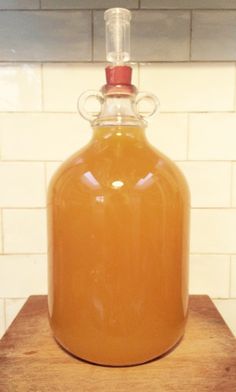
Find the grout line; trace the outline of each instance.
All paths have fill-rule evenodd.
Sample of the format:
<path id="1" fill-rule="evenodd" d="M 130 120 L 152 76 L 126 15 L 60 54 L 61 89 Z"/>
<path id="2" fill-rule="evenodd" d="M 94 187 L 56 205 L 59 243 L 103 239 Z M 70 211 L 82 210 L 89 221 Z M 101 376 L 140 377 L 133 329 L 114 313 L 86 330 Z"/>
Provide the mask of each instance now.
<path id="1" fill-rule="evenodd" d="M 38 65 L 42 63 L 47 65 L 49 64 L 70 65 L 70 64 L 84 65 L 90 64 L 99 65 L 103 64 L 104 66 L 106 65 L 106 61 L 105 59 L 100 61 L 90 61 L 78 60 L 72 61 L 65 59 L 66 60 L 58 61 L 45 61 L 41 60 L 37 61 L 32 61 L 32 62 L 27 60 L 21 61 L 16 61 L 12 60 L 8 61 L 0 60 L 0 65 L 16 66 L 18 65 L 21 66 L 27 64 L 33 65 L 36 63 Z M 137 64 L 138 64 L 137 60 L 136 62 L 131 62 Z"/>
<path id="2" fill-rule="evenodd" d="M 236 108 L 236 62 L 234 65 L 234 89 L 233 104 L 233 109 L 235 112 Z"/>
<path id="3" fill-rule="evenodd" d="M 15 252 L 9 253 L 10 252 L 6 253 L 0 256 L 19 256 L 17 257 L 26 256 L 46 256 L 47 254 L 47 252 L 36 253 L 32 252 L 28 252 L 20 253 L 22 252 L 13 253 Z"/>
<path id="4" fill-rule="evenodd" d="M 138 81 L 137 79 L 138 85 L 138 90 L 140 90 L 140 86 L 141 76 L 141 67 L 139 63 L 137 65 Z"/>
<path id="5" fill-rule="evenodd" d="M 47 198 L 47 161 L 45 161 L 44 164 L 44 180 L 45 192 Z"/>
<path id="6" fill-rule="evenodd" d="M 59 114 L 57 115 L 64 114 L 75 114 L 78 112 L 74 111 L 63 111 L 59 110 L 53 111 L 43 110 L 45 111 L 7 111 L 1 112 L 0 110 L 0 116 L 9 115 L 38 115 Z"/>
<path id="7" fill-rule="evenodd" d="M 186 149 L 186 160 L 189 161 L 189 154 L 190 138 L 190 115 L 191 114 L 187 113 L 187 134 Z"/>
<path id="8" fill-rule="evenodd" d="M 39 10 L 42 10 L 42 7 L 41 0 L 39 0 Z"/>
<path id="9" fill-rule="evenodd" d="M 2 141 L 3 137 L 3 133 L 0 129 L 0 161 L 2 158 L 2 150 L 3 142 Z"/>
<path id="10" fill-rule="evenodd" d="M 177 11 L 201 11 L 203 12 L 208 11 L 219 12 L 217 11 L 227 12 L 231 12 L 236 10 L 236 7 L 232 8 L 223 8 L 219 7 L 211 8 L 184 8 L 180 7 L 166 8 L 165 7 L 161 8 L 160 7 L 156 8 L 147 8 L 143 7 L 137 8 L 139 7 L 128 8 L 132 11 L 142 11 L 146 12 L 150 11 L 154 12 L 155 11 L 159 12 L 166 11 L 170 12 Z M 60 12 L 81 11 L 93 11 L 91 10 L 103 12 L 107 9 L 106 7 L 102 8 L 80 8 L 76 7 L 66 8 L 55 8 L 57 7 L 51 8 L 49 7 L 47 8 L 0 8 L 0 12 L 6 12 L 4 11 L 14 12 L 18 11 L 23 12 L 33 12 L 38 11 L 40 10 L 45 12 L 50 11 Z M 40 2 L 40 6 L 41 4 L 41 0 L 39 0 Z"/>
<path id="11" fill-rule="evenodd" d="M 207 252 L 206 252 L 190 252 L 190 255 L 194 256 L 203 255 L 219 256 L 235 256 L 236 254 L 224 253 Z"/>
<path id="12" fill-rule="evenodd" d="M 0 211 L 1 227 L 0 226 L 1 236 L 1 245 L 0 254 L 4 254 L 4 240 L 3 225 L 3 210 L 1 207 Z"/>
<path id="13" fill-rule="evenodd" d="M 193 12 L 191 9 L 190 14 L 190 33 L 189 38 L 190 36 L 189 47 L 189 61 L 191 61 L 192 55 L 192 34 L 193 18 Z"/>
<path id="14" fill-rule="evenodd" d="M 0 161 L 0 165 L 2 163 L 20 163 L 37 164 L 41 164 L 45 162 L 52 163 L 50 162 L 54 163 L 55 161 L 55 163 L 59 162 L 63 163 L 68 157 L 68 156 L 63 159 L 51 160 L 46 159 L 42 160 L 41 158 L 41 160 L 23 159 L 15 159 L 17 160 L 11 159 L 5 159 Z"/>
<path id="15" fill-rule="evenodd" d="M 2 163 L 27 163 L 32 164 L 48 162 L 49 163 L 63 163 L 68 157 L 69 156 L 51 160 L 47 159 L 42 159 L 38 158 L 34 159 L 28 159 L 24 158 L 20 159 L 10 159 L 12 158 L 7 159 L 5 158 L 0 161 L 0 165 Z M 201 159 L 187 159 L 189 160 L 182 158 L 184 159 L 171 159 L 175 162 L 181 163 L 182 162 L 186 163 L 187 162 L 206 163 L 226 163 L 230 164 L 231 162 L 236 164 L 236 160 L 234 161 L 222 159 L 223 160 L 215 159 L 205 159 L 207 158 Z"/>
<path id="16" fill-rule="evenodd" d="M 2 210 L 44 210 L 46 209 L 46 205 L 43 207 L 37 207 L 39 206 L 31 207 L 25 207 L 13 206 L 15 207 L 10 206 L 6 206 L 2 207 Z"/>
<path id="17" fill-rule="evenodd" d="M 225 253 L 207 252 L 190 252 L 189 255 L 192 256 L 230 256 L 236 256 L 236 252 L 234 255 L 234 253 L 228 254 L 230 253 Z M 39 256 L 43 255 L 47 255 L 47 251 L 45 252 L 36 252 L 38 253 L 32 252 L 28 252 L 20 253 L 22 252 L 13 253 L 15 252 L 9 253 L 9 252 L 4 254 L 4 256 L 25 256 L 30 255 L 30 256 L 34 255 L 35 256 L 39 255 Z M 2 254 L 1 256 L 3 256 Z"/>
<path id="18" fill-rule="evenodd" d="M 190 162 L 207 163 L 236 163 L 236 160 L 226 159 L 216 159 L 208 158 L 210 159 L 203 158 L 205 159 L 200 158 L 198 159 L 187 159 L 189 160 L 183 159 L 171 159 L 175 162 Z"/>
<path id="19" fill-rule="evenodd" d="M 5 8 L 0 8 L 0 12 L 27 12 L 27 13 L 43 11 L 41 12 L 45 13 L 49 11 L 52 12 L 68 13 L 77 12 L 87 12 L 96 11 L 105 12 L 106 8 L 99 9 L 95 8 L 20 8 L 22 9 L 13 8 L 9 9 Z M 136 8 L 132 8 L 131 11 L 133 10 L 134 11 L 138 9 Z"/>
<path id="20" fill-rule="evenodd" d="M 201 115 L 213 115 L 217 114 L 221 115 L 223 114 L 230 115 L 228 114 L 236 115 L 236 114 L 235 110 L 231 110 L 219 111 L 220 110 L 215 111 L 213 110 L 209 111 L 205 110 L 205 111 L 200 110 L 192 111 L 188 111 L 184 110 L 180 111 L 181 110 L 175 111 L 170 111 L 168 110 L 164 111 L 162 110 L 161 114 L 165 115 L 170 114 L 176 115 L 180 114 Z M 37 111 L 19 111 L 15 110 L 3 111 L 0 110 L 0 116 L 11 114 L 12 115 L 16 114 L 17 115 L 22 114 L 20 115 L 29 114 L 35 114 L 33 115 L 42 114 L 75 114 L 78 112 L 74 111 L 51 110 Z M 139 69 L 139 66 L 137 62 L 137 69 Z"/>
<path id="21" fill-rule="evenodd" d="M 236 6 L 235 8 L 223 8 L 219 7 L 211 8 L 190 8 L 183 8 L 180 6 L 178 7 L 169 8 L 161 7 L 155 8 L 149 7 L 151 8 L 141 7 L 140 10 L 143 11 L 204 11 L 202 12 L 207 11 L 234 11 L 236 10 Z M 137 10 L 137 8 L 132 8 L 131 11 L 133 10 Z M 104 9 L 100 9 L 98 10 L 102 10 Z"/>
<path id="22" fill-rule="evenodd" d="M 12 300 L 27 300 L 27 297 L 20 297 L 22 296 L 18 297 L 12 297 L 6 296 L 8 297 L 0 297 L 0 299 L 5 300 L 3 299 L 7 300 L 9 299 Z"/>
<path id="23" fill-rule="evenodd" d="M 46 207 L 3 207 L 2 210 L 45 210 Z"/>
<path id="24" fill-rule="evenodd" d="M 3 310 L 4 322 L 5 332 L 6 330 L 6 321 L 7 317 L 6 312 L 6 299 L 4 296 L 3 301 L 4 301 L 3 304 Z"/>
<path id="25" fill-rule="evenodd" d="M 236 207 L 232 207 L 234 208 L 226 206 L 224 207 L 218 206 L 214 206 L 212 207 L 191 207 L 192 210 L 225 210 L 236 211 Z"/>
<path id="26" fill-rule="evenodd" d="M 236 207 L 226 207 L 228 206 L 222 207 L 215 206 L 211 207 L 212 206 L 205 207 L 201 207 L 201 206 L 199 207 L 191 207 L 191 210 L 212 210 L 210 211 L 215 210 L 219 211 L 219 210 L 223 211 L 227 210 L 234 212 L 236 212 Z M 18 206 L 4 206 L 0 208 L 3 210 L 45 210 L 46 206 L 46 205 L 44 206 L 26 207 Z M 225 254 L 227 254 L 226 252 Z"/>
<path id="27" fill-rule="evenodd" d="M 229 297 L 231 298 L 226 297 L 222 298 L 223 297 L 211 297 L 212 300 L 218 300 L 225 301 L 236 300 L 236 297 Z"/>
<path id="28" fill-rule="evenodd" d="M 193 111 L 181 110 L 172 111 L 168 110 L 162 110 L 162 113 L 165 114 L 184 114 L 201 115 L 205 115 L 220 114 L 218 115 L 227 114 L 231 114 L 235 115 L 236 114 L 235 110 L 221 110 L 223 111 L 217 110 L 197 110 Z"/>
<path id="29" fill-rule="evenodd" d="M 38 64 L 43 62 L 45 64 L 71 64 L 77 63 L 84 64 L 89 64 L 93 63 L 104 64 L 105 60 L 94 60 L 96 61 L 79 59 L 75 60 L 69 60 L 65 58 L 64 60 L 42 60 L 44 59 L 37 60 L 27 58 L 29 59 L 19 60 L 14 59 L 4 60 L 5 59 L 0 60 L 0 64 L 8 65 L 12 64 L 17 65 L 21 65 L 26 63 L 33 64 Z M 235 60 L 208 59 L 192 60 L 179 59 L 173 60 L 162 60 L 158 59 L 150 60 L 132 59 L 131 57 L 131 62 L 140 63 L 143 65 L 150 64 L 176 64 L 174 63 L 181 64 L 192 64 L 190 63 L 203 64 L 208 63 L 215 64 L 219 63 L 228 64 L 235 64 Z"/>
<path id="30" fill-rule="evenodd" d="M 95 11 L 91 10 L 91 16 L 90 14 L 91 20 L 91 59 L 93 63 L 94 61 L 94 12 Z"/>
<path id="31" fill-rule="evenodd" d="M 196 160 L 188 159 L 190 160 L 182 159 L 174 159 L 174 162 L 182 163 L 183 161 L 183 163 L 190 162 L 197 162 L 206 164 L 207 163 L 223 163 L 228 164 L 228 167 L 232 162 L 233 164 L 233 161 L 227 160 L 210 160 L 204 159 L 200 160 Z"/>
<path id="32" fill-rule="evenodd" d="M 44 73 L 44 68 L 43 70 L 44 66 L 42 62 L 40 65 L 41 82 L 41 113 L 45 111 L 44 98 L 44 75 L 43 77 Z"/>
<path id="33" fill-rule="evenodd" d="M 231 161 L 230 172 L 230 206 L 233 207 L 233 163 L 235 162 Z"/>

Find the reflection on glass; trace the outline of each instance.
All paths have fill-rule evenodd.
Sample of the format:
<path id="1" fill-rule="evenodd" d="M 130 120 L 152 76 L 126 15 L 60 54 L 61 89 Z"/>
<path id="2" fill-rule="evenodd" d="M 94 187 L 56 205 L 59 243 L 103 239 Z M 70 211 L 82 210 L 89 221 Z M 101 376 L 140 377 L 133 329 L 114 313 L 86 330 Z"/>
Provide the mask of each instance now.
<path id="1" fill-rule="evenodd" d="M 100 195 L 96 196 L 96 201 L 99 203 L 103 203 L 104 201 L 104 196 L 103 195 Z"/>
<path id="2" fill-rule="evenodd" d="M 82 182 L 89 186 L 89 187 L 93 188 L 97 189 L 95 188 L 100 188 L 100 184 L 99 183 L 90 171 L 87 172 L 82 175 Z"/>
<path id="3" fill-rule="evenodd" d="M 121 188 L 124 184 L 124 182 L 119 180 L 114 181 L 112 183 L 112 187 L 116 189 Z"/>
<path id="4" fill-rule="evenodd" d="M 143 178 L 142 178 L 136 183 L 135 188 L 146 188 L 152 184 L 153 182 L 153 173 L 149 173 Z"/>

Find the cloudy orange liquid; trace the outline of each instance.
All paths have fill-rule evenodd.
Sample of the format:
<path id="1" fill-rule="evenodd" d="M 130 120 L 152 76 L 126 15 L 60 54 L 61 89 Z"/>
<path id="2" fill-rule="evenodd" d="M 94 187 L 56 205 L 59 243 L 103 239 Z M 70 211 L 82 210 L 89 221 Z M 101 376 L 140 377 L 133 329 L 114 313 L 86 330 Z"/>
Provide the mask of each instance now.
<path id="1" fill-rule="evenodd" d="M 71 353 L 83 359 L 96 363 L 107 365 L 128 365 L 142 363 L 159 356 L 173 347 L 183 334 L 186 321 L 188 297 L 188 227 L 189 195 L 186 183 L 181 173 L 174 164 L 151 146 L 146 140 L 142 128 L 131 126 L 96 127 L 93 139 L 90 144 L 63 164 L 52 180 L 48 197 L 49 269 L 49 315 L 51 327 L 58 342 Z"/>

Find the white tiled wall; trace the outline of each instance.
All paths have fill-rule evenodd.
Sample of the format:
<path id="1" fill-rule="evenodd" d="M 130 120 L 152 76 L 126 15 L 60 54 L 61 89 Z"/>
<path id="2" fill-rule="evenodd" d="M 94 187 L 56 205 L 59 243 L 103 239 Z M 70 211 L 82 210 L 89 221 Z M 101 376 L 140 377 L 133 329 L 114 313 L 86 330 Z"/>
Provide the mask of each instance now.
<path id="1" fill-rule="evenodd" d="M 36 254 L 32 255 L 7 255 L 0 255 L 0 275 L 1 279 L 0 292 L 0 298 L 23 298 L 33 294 L 39 294 L 46 293 L 47 285 L 47 268 L 46 255 L 40 255 Z"/>
<path id="2" fill-rule="evenodd" d="M 235 208 L 236 206 L 236 162 L 233 162 L 232 165 L 232 204 Z"/>
<path id="3" fill-rule="evenodd" d="M 9 64 L 1 64 L 0 79 L 0 111 L 11 112 L 20 111 L 24 112 L 35 111 L 40 111 L 42 106 L 41 97 L 42 97 L 41 69 L 40 65 L 24 64 L 19 66 L 15 64 L 7 65 Z"/>
<path id="4" fill-rule="evenodd" d="M 160 151 L 165 152 L 165 154 L 175 160 L 187 160 L 188 128 L 188 115 L 185 113 L 174 113 L 170 114 L 166 113 L 160 113 L 158 116 L 154 117 L 151 124 L 147 129 L 146 133 L 148 140 L 156 146 Z"/>
<path id="5" fill-rule="evenodd" d="M 42 76 L 43 80 L 43 110 L 47 112 L 77 112 L 77 101 L 79 96 L 86 90 L 99 90 L 102 84 L 104 84 L 104 70 L 105 64 L 70 64 L 44 64 Z M 133 83 L 137 85 L 138 81 L 138 69 L 137 65 L 134 65 L 133 70 Z"/>
<path id="6" fill-rule="evenodd" d="M 191 244 L 190 248 L 192 253 L 200 253 L 229 254 L 236 253 L 236 209 L 220 209 L 212 208 L 210 209 L 205 208 L 201 209 L 193 209 L 192 214 L 191 237 Z"/>
<path id="7" fill-rule="evenodd" d="M 230 289 L 230 293 L 231 297 L 232 297 L 236 298 L 236 255 L 232 256 L 231 257 L 231 272 Z"/>
<path id="8" fill-rule="evenodd" d="M 204 254 L 202 255 L 192 254 L 190 258 L 190 285 L 192 294 L 207 294 L 214 298 L 225 298 L 229 297 L 229 284 L 230 262 L 230 255 Z"/>
<path id="9" fill-rule="evenodd" d="M 194 160 L 210 160 L 233 161 L 236 159 L 235 155 L 236 149 L 235 131 L 236 127 L 236 113 L 214 113 L 190 114 L 189 141 L 189 159 Z M 227 109 L 229 112 L 231 109 L 230 104 Z"/>
<path id="10" fill-rule="evenodd" d="M 5 314 L 5 318 L 6 328 L 8 328 L 26 301 L 26 298 L 16 298 L 18 299 L 12 298 L 6 298 L 5 303 L 5 307 L 6 309 Z"/>
<path id="11" fill-rule="evenodd" d="M 226 63 L 167 63 L 169 64 L 161 63 L 160 64 L 142 65 L 140 75 L 140 88 L 143 90 L 155 91 L 161 102 L 161 107 L 164 112 L 184 112 L 229 111 L 234 109 L 234 95 L 235 85 L 234 81 L 235 73 L 235 68 L 234 64 Z"/>
<path id="12" fill-rule="evenodd" d="M 4 333 L 6 328 L 5 321 L 5 306 L 4 299 L 0 299 L 0 339 L 1 337 Z"/>
<path id="13" fill-rule="evenodd" d="M 0 254 L 2 254 L 3 250 L 3 245 L 2 247 L 3 243 L 3 237 L 2 222 L 2 211 L 0 208 Z"/>
<path id="14" fill-rule="evenodd" d="M 91 134 L 89 130 L 89 126 L 83 122 L 78 114 L 62 113 L 39 113 L 13 114 L 0 114 L 1 134 L 1 153 L 3 161 L 47 161 L 62 160 L 69 156 L 77 147 L 85 144 L 89 141 Z"/>
<path id="15" fill-rule="evenodd" d="M 5 254 L 38 254 L 47 252 L 46 235 L 46 216 L 45 209 L 4 209 L 3 212 L 2 227 L 3 225 L 4 239 L 3 243 Z"/>
<path id="16" fill-rule="evenodd" d="M 192 207 L 210 207 L 208 208 L 217 207 L 215 208 L 224 207 L 230 207 L 231 199 L 231 162 L 192 161 L 183 161 L 177 163 L 179 167 L 185 175 L 186 178 L 191 189 L 191 199 Z"/>
<path id="17" fill-rule="evenodd" d="M 236 325 L 235 321 L 236 307 L 236 299 L 230 299 L 226 300 L 216 299 L 214 302 L 219 311 L 222 315 L 228 325 L 235 336 L 236 334 Z"/>
<path id="18" fill-rule="evenodd" d="M 29 294 L 47 293 L 46 260 L 46 224 L 45 203 L 46 187 L 53 173 L 63 160 L 90 140 L 91 132 L 88 124 L 76 114 L 76 99 L 85 89 L 97 89 L 104 83 L 103 64 L 1 64 L 0 69 L 0 182 L 1 186 L 0 195 L 0 336 L 11 322 Z M 134 83 L 144 90 L 154 92 L 161 100 L 161 114 L 152 120 L 147 131 L 148 139 L 159 149 L 175 161 L 187 177 L 191 189 L 192 199 L 190 276 L 190 293 L 207 294 L 211 296 L 234 332 L 236 332 L 236 154 L 236 87 L 235 83 L 236 67 L 234 63 L 224 63 L 173 63 L 143 64 L 134 66 Z"/>
<path id="19" fill-rule="evenodd" d="M 28 208 L 45 206 L 45 189 L 44 166 L 44 162 L 31 162 L 3 161 L 0 161 L 0 182 L 1 186 L 0 197 L 0 206 L 3 208 L 12 208 L 10 207 L 18 208 L 23 207 Z"/>

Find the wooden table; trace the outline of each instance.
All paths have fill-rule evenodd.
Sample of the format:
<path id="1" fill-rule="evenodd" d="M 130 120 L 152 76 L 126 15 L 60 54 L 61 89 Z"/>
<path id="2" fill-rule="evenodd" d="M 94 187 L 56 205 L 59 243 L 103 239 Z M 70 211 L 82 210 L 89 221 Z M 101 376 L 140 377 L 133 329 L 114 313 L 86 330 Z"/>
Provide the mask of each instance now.
<path id="1" fill-rule="evenodd" d="M 0 342 L 0 392 L 96 392 L 144 392 L 155 391 L 202 392 L 207 391 L 236 392 L 236 341 L 210 299 L 206 296 L 190 296 L 190 312 L 185 337 L 176 349 L 164 357 L 146 364 L 132 367 L 115 368 L 92 365 L 71 356 L 62 350 L 53 339 L 47 320 L 47 301 L 46 296 L 31 296 L 19 314 Z"/>

